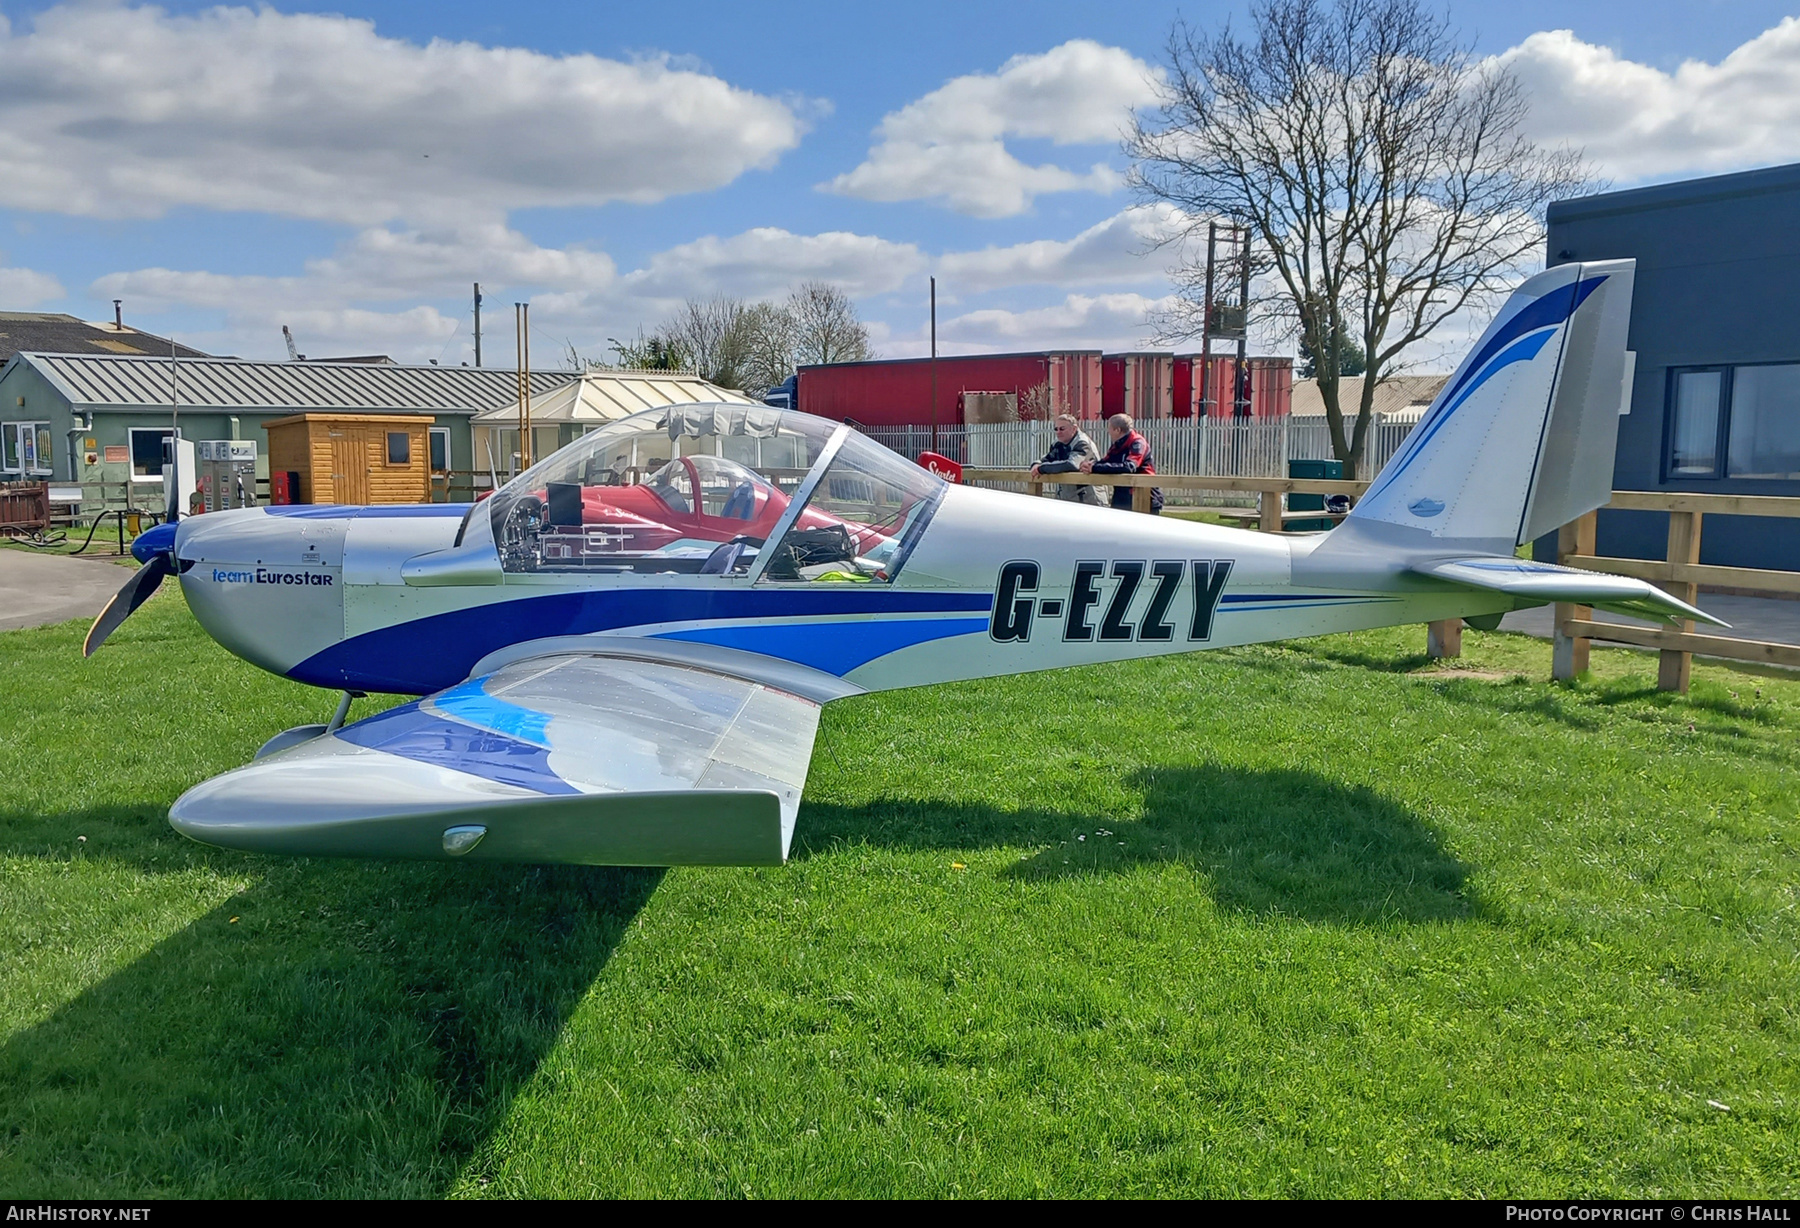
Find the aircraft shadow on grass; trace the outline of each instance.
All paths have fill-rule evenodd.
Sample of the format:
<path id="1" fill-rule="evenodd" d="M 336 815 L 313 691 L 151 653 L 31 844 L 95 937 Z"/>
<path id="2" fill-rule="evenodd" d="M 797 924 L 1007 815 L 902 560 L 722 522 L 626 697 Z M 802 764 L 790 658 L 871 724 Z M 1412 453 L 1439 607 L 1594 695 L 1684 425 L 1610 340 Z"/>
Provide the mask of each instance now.
<path id="1" fill-rule="evenodd" d="M 46 848 L 45 832 L 94 831 L 95 852 L 154 874 L 213 866 L 258 876 L 256 882 L 0 1046 L 0 1188 L 24 1197 L 427 1195 L 441 1193 L 499 1123 L 661 880 L 662 870 L 302 861 L 217 854 L 155 827 L 143 807 L 117 807 L 28 822 L 0 815 L 0 852 L 63 861 L 68 846 Z M 1204 876 L 1221 908 L 1346 925 L 1452 922 L 1472 915 L 1463 866 L 1441 848 L 1427 824 L 1377 793 L 1302 771 L 1253 771 L 1213 765 L 1139 771 L 1131 782 L 1144 798 L 1142 818 L 1128 821 L 1049 810 L 1012 811 L 925 799 L 847 807 L 809 803 L 800 814 L 801 857 L 844 843 L 910 849 L 1035 848 L 1006 873 L 1032 879 L 1124 872 L 1147 863 L 1177 864 Z"/>
<path id="2" fill-rule="evenodd" d="M 501 1119 L 662 879 L 661 870 L 308 861 L 233 857 L 192 846 L 172 834 L 137 842 L 130 859 L 165 872 L 212 859 L 259 880 L 0 1046 L 0 1188 L 24 1197 L 439 1195 Z M 42 844 L 26 839 L 8 850 L 42 856 Z"/>
<path id="3" fill-rule="evenodd" d="M 1129 782 L 1143 797 L 1142 817 L 1128 820 L 1048 809 L 1012 810 L 923 799 L 884 799 L 856 808 L 812 803 L 803 808 L 796 840 L 800 855 L 817 855 L 839 842 L 911 849 L 965 850 L 1003 846 L 1036 849 L 1007 871 L 1018 878 L 1049 878 L 1125 872 L 1146 864 L 1178 863 L 1206 876 L 1217 904 L 1224 909 L 1335 924 L 1456 921 L 1477 914 L 1477 903 L 1465 887 L 1467 868 L 1442 847 L 1434 831 L 1418 817 L 1373 790 L 1300 770 L 1255 770 L 1215 765 L 1137 770 Z"/>

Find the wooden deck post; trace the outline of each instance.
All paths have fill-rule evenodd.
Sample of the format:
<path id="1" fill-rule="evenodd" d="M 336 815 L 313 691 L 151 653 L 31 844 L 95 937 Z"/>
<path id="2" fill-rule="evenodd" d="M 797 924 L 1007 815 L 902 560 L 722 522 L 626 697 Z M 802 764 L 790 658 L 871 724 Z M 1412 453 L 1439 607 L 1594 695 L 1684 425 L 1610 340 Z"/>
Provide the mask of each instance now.
<path id="1" fill-rule="evenodd" d="M 1133 486 L 1131 494 L 1131 504 L 1133 512 L 1148 513 L 1153 512 L 1153 505 L 1152 488 L 1145 486 Z"/>
<path id="2" fill-rule="evenodd" d="M 1667 560 L 1669 564 L 1698 564 L 1700 555 L 1702 513 L 1697 512 L 1670 511 L 1667 544 Z M 1659 651 L 1658 690 L 1686 693 L 1690 687 L 1692 656 L 1689 651 L 1665 649 Z M 1697 584 L 1690 582 L 1665 582 L 1663 586 L 1668 593 L 1692 605 L 1697 597 Z M 1680 630 L 1684 633 L 1693 634 L 1695 627 L 1693 620 L 1682 620 Z"/>
<path id="3" fill-rule="evenodd" d="M 1591 607 L 1556 602 L 1553 607 L 1553 679 L 1563 681 L 1570 680 L 1587 671 L 1590 663 L 1590 642 L 1587 638 L 1568 635 L 1566 625 L 1573 619 L 1588 620 L 1592 615 Z M 1597 512 L 1590 512 L 1558 530 L 1557 561 L 1562 564 L 1575 555 L 1590 556 L 1595 552 Z"/>
<path id="4" fill-rule="evenodd" d="M 1283 495 L 1279 490 L 1265 490 L 1259 494 L 1259 531 L 1277 533 L 1283 529 Z"/>
<path id="5" fill-rule="evenodd" d="M 1427 626 L 1427 656 L 1432 659 L 1460 658 L 1462 651 L 1462 632 L 1463 622 L 1461 617 L 1430 622 Z"/>

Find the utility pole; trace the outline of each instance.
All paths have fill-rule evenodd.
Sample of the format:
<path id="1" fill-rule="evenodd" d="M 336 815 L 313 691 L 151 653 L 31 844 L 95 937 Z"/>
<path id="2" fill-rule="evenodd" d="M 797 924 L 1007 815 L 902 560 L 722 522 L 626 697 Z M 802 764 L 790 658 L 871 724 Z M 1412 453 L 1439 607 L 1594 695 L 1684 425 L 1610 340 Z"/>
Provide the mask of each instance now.
<path id="1" fill-rule="evenodd" d="M 474 282 L 473 287 L 473 321 L 474 343 L 474 365 L 478 368 L 482 366 L 481 347 L 481 310 L 482 298 L 479 282 Z"/>
<path id="2" fill-rule="evenodd" d="M 1209 221 L 1202 336 L 1200 417 L 1204 418 L 1209 415 L 1210 377 L 1210 349 L 1213 330 L 1214 292 L 1214 276 L 1217 241 L 1217 224 Z"/>
<path id="3" fill-rule="evenodd" d="M 1250 251 L 1251 231 L 1247 225 L 1242 228 L 1239 249 L 1241 262 L 1239 303 L 1243 312 L 1243 323 L 1237 339 L 1234 390 L 1234 412 L 1239 419 L 1248 417 L 1252 409 L 1246 367 L 1247 331 L 1251 273 L 1251 258 Z"/>
<path id="4" fill-rule="evenodd" d="M 939 451 L 938 421 L 938 398 L 935 275 L 930 280 L 930 373 L 931 449 L 935 452 Z"/>
<path id="5" fill-rule="evenodd" d="M 528 303 L 515 302 L 516 364 L 516 383 L 518 402 L 519 455 L 521 472 L 531 467 L 533 460 L 530 434 L 529 341 Z"/>

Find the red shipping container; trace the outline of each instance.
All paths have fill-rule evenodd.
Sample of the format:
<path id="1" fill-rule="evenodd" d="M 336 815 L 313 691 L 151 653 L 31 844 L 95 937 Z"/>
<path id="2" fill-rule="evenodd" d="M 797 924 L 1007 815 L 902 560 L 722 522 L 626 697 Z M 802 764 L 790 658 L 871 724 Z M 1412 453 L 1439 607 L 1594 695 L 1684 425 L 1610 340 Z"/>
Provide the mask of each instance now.
<path id="1" fill-rule="evenodd" d="M 1236 398 L 1233 385 L 1237 365 L 1235 355 L 1214 353 L 1207 366 L 1206 389 L 1201 388 L 1202 355 L 1196 354 L 1178 355 L 1175 360 L 1175 417 L 1199 416 L 1205 399 L 1204 411 L 1215 417 L 1234 416 Z M 1254 356 L 1246 358 L 1245 365 L 1249 384 L 1250 416 L 1259 419 L 1282 417 L 1291 412 L 1293 371 L 1291 357 Z"/>
<path id="2" fill-rule="evenodd" d="M 1098 417 L 1101 405 L 1101 356 L 1099 351 L 1050 351 L 1020 354 L 944 356 L 937 358 L 936 422 L 941 425 L 959 425 L 963 392 L 1010 392 L 1018 394 L 1021 418 L 1047 418 L 1066 411 L 1086 420 Z M 932 361 L 927 358 L 804 366 L 798 369 L 798 408 L 808 414 L 865 425 L 929 425 L 932 421 Z"/>
<path id="3" fill-rule="evenodd" d="M 1170 418 L 1173 408 L 1172 394 L 1174 357 L 1171 353 L 1151 351 L 1105 355 L 1102 359 L 1102 410 L 1104 417 L 1123 412 L 1138 420 Z"/>

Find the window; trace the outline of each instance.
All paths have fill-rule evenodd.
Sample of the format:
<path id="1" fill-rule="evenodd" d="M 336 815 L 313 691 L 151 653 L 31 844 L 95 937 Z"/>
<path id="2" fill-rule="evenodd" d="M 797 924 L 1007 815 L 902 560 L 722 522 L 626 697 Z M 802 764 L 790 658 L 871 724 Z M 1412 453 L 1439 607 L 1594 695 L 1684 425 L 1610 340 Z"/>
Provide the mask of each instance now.
<path id="1" fill-rule="evenodd" d="M 1727 463 L 1727 476 L 1735 478 L 1800 479 L 1800 364 L 1744 366 L 1734 370 L 1731 383 Z"/>
<path id="2" fill-rule="evenodd" d="M 52 460 L 51 436 L 48 422 L 23 422 L 0 424 L 0 455 L 3 459 L 0 470 L 11 474 L 47 474 L 51 472 Z"/>
<path id="3" fill-rule="evenodd" d="M 1725 371 L 1717 370 L 1680 372 L 1675 373 L 1669 461 L 1669 475 L 1674 476 L 1716 476 L 1718 433 Z"/>
<path id="4" fill-rule="evenodd" d="M 134 428 L 129 430 L 132 482 L 160 482 L 162 478 L 164 442 L 174 434 L 171 428 Z"/>
<path id="5" fill-rule="evenodd" d="M 450 469 L 450 436 L 448 428 L 434 426 L 428 429 L 429 441 L 429 462 L 431 471 L 435 474 L 447 473 Z"/>
<path id="6" fill-rule="evenodd" d="M 1666 476 L 1670 478 L 1725 478 L 1763 480 L 1800 480 L 1800 364 L 1764 364 L 1676 370 L 1671 373 Z"/>
<path id="7" fill-rule="evenodd" d="M 386 433 L 386 457 L 388 465 L 398 465 L 402 466 L 410 464 L 410 433 L 406 431 L 391 431 Z"/>
<path id="8" fill-rule="evenodd" d="M 941 496 L 943 480 L 861 435 L 848 433 L 806 503 L 772 552 L 762 578 L 774 582 L 886 583 L 894 580 Z"/>

